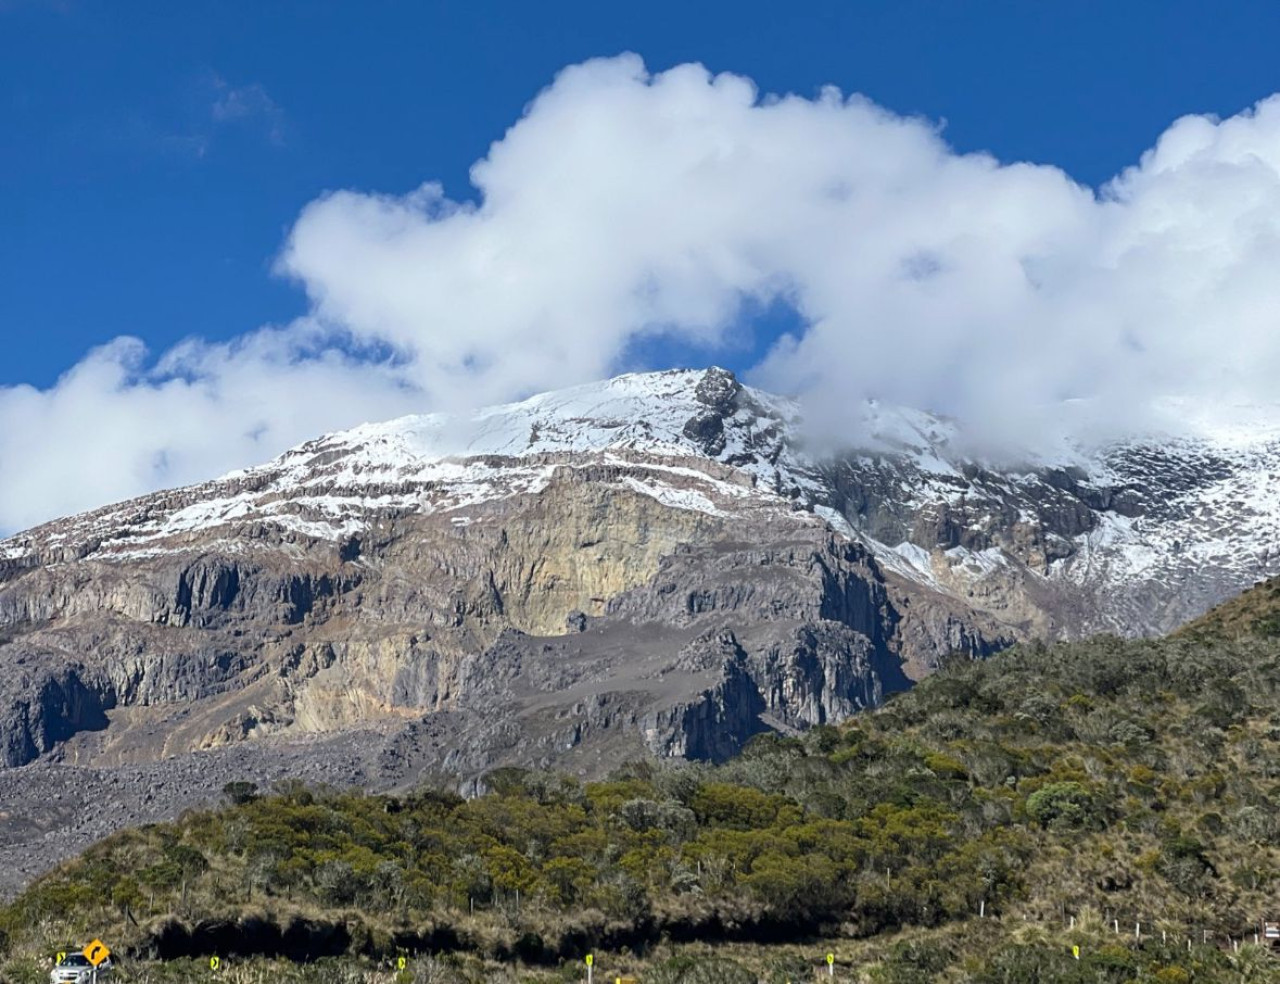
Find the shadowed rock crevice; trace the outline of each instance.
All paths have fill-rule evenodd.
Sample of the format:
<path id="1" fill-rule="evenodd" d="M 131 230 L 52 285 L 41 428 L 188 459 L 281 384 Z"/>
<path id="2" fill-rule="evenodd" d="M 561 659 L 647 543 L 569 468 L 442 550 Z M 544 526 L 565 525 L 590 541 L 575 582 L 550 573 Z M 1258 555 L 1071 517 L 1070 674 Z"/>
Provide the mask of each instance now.
<path id="1" fill-rule="evenodd" d="M 115 694 L 110 688 L 85 682 L 83 667 L 63 667 L 57 671 L 42 676 L 25 699 L 14 700 L 7 709 L 0 706 L 0 765 L 8 767 L 20 766 L 52 750 L 60 743 L 83 731 L 98 731 L 108 727 L 106 711 L 115 706 Z"/>

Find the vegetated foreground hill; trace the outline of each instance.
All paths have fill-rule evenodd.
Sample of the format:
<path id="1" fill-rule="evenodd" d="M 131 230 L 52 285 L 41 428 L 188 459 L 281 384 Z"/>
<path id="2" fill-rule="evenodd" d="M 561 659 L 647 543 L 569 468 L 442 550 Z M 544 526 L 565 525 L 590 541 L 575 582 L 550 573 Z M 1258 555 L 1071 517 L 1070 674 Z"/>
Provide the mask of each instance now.
<path id="1" fill-rule="evenodd" d="M 642 973 L 645 981 L 799 979 L 826 948 L 837 954 L 843 979 L 898 981 L 1225 981 L 1277 979 L 1278 964 L 1251 943 L 1259 918 L 1275 915 L 1280 870 L 1280 640 L 1267 616 L 1280 610 L 1271 585 L 1241 601 L 1260 617 L 1255 634 L 1220 637 L 1204 630 L 1146 642 L 1105 637 L 1070 644 L 1021 646 L 978 663 L 957 663 L 841 728 L 820 727 L 797 739 L 765 734 L 724 765 L 635 763 L 600 783 L 514 769 L 490 776 L 491 793 L 468 801 L 438 789 L 391 797 L 285 788 L 267 797 L 240 785 L 226 791 L 235 804 L 112 836 L 27 889 L 0 917 L 14 975 L 32 955 L 97 933 L 138 958 L 340 953 L 349 959 L 431 951 L 430 979 L 464 980 L 485 958 L 549 970 L 595 950 L 604 965 Z M 722 943 L 714 970 L 697 971 L 700 941 Z"/>
<path id="2" fill-rule="evenodd" d="M 853 450 L 820 455 L 806 449 L 798 407 L 715 370 L 631 375 L 461 417 L 424 416 L 365 426 L 310 442 L 261 467 L 47 524 L 0 545 L 0 895 L 117 826 L 171 817 L 236 778 L 268 783 L 285 775 L 385 791 L 446 777 L 462 790 L 502 765 L 558 769 L 593 778 L 639 755 L 722 761 L 763 730 L 786 735 L 839 720 L 926 674 L 951 655 L 981 656 L 1028 637 L 1071 638 L 1102 629 L 1142 635 L 1167 630 L 1280 567 L 1274 540 L 1280 509 L 1272 477 L 1280 463 L 1275 420 L 1196 440 L 1152 439 L 997 464 L 968 454 L 956 424 L 918 411 L 869 404 L 855 409 Z"/>

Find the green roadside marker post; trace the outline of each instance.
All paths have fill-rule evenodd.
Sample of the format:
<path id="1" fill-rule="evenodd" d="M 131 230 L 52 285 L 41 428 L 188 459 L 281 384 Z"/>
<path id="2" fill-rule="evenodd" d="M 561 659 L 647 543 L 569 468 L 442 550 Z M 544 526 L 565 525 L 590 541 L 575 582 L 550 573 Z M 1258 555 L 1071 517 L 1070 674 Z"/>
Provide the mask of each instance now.
<path id="1" fill-rule="evenodd" d="M 588 984 L 592 984 L 594 957 L 592 953 L 585 956 L 585 962 L 587 969 L 587 980 Z"/>
<path id="2" fill-rule="evenodd" d="M 826 960 L 829 971 L 829 977 L 834 977 L 834 962 L 835 958 L 834 954 L 829 952 L 826 956 Z"/>

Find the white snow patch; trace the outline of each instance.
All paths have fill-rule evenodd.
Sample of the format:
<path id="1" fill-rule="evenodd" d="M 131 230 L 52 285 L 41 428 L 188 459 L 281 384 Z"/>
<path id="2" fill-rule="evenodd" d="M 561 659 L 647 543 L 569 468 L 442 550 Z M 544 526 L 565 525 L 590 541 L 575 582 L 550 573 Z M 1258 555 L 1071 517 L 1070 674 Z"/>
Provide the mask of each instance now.
<path id="1" fill-rule="evenodd" d="M 622 480 L 623 484 L 635 491 L 653 498 L 666 506 L 718 516 L 726 515 L 705 495 L 695 490 L 675 488 L 666 484 L 645 482 L 632 476 L 624 476 Z"/>
<path id="2" fill-rule="evenodd" d="M 972 575 L 981 577 L 1007 566 L 1009 560 L 1003 550 L 997 547 L 990 547 L 976 552 L 961 545 L 944 551 L 944 555 L 952 567 L 961 566 Z"/>
<path id="3" fill-rule="evenodd" d="M 885 568 L 905 578 L 934 587 L 938 584 L 933 568 L 929 552 L 907 541 L 891 546 L 873 538 L 862 536 L 863 541 L 870 546 L 878 562 Z"/>
<path id="4" fill-rule="evenodd" d="M 815 505 L 813 509 L 814 513 L 824 520 L 837 532 L 842 534 L 851 539 L 858 539 L 857 532 L 843 514 L 830 507 L 822 505 Z"/>

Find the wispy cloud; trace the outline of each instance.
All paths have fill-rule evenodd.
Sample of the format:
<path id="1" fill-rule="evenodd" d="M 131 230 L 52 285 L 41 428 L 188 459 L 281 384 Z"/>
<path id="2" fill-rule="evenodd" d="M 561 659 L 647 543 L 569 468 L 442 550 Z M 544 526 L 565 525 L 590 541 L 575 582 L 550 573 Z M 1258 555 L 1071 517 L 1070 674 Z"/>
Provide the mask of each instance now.
<path id="1" fill-rule="evenodd" d="M 288 119 L 285 112 L 260 83 L 233 84 L 218 74 L 210 72 L 183 86 L 175 96 L 176 106 L 152 107 L 150 112 L 135 110 L 113 127 L 113 133 L 129 145 L 183 158 L 202 160 L 211 154 L 234 128 L 276 148 L 286 146 L 288 136 Z"/>
<path id="2" fill-rule="evenodd" d="M 249 125 L 261 127 L 268 140 L 275 145 L 282 145 L 285 141 L 285 113 L 260 83 L 255 82 L 241 86 L 233 86 L 220 77 L 215 77 L 213 84 L 216 92 L 210 111 L 211 120 L 218 125 Z"/>

